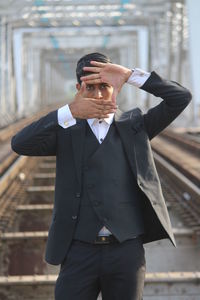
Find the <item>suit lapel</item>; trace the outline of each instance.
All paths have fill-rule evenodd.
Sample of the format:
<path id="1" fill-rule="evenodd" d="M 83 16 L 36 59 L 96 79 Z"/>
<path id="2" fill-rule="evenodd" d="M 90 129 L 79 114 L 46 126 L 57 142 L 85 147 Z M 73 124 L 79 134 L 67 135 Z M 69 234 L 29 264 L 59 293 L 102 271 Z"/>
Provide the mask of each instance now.
<path id="1" fill-rule="evenodd" d="M 84 120 L 76 119 L 77 123 L 76 125 L 71 127 L 71 133 L 73 152 L 74 156 L 74 160 L 77 178 L 80 185 L 81 187 L 81 174 L 82 168 L 81 170 L 82 156 L 84 147 L 85 129 L 86 124 L 86 120 Z"/>
<path id="2" fill-rule="evenodd" d="M 134 136 L 134 134 L 138 131 L 134 130 L 134 125 L 133 128 L 131 127 L 130 116 L 126 113 L 121 112 L 119 109 L 118 109 L 114 117 L 116 126 L 119 134 L 121 138 L 126 153 L 133 172 L 136 179 L 137 179 L 137 166 L 135 153 Z"/>

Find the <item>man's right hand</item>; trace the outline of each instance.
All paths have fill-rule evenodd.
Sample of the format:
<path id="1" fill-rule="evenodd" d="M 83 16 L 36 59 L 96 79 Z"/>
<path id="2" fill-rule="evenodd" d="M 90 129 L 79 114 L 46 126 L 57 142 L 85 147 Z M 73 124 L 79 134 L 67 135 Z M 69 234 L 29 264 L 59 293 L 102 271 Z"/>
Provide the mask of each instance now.
<path id="1" fill-rule="evenodd" d="M 96 99 L 90 98 L 86 98 L 85 99 L 84 94 L 86 87 L 86 86 L 85 82 L 82 82 L 80 90 L 76 94 L 74 99 L 69 105 L 70 110 L 74 118 L 84 119 L 95 118 L 101 119 L 109 117 L 108 113 L 109 114 L 115 112 L 117 108 L 116 104 L 111 101 L 113 100 Z"/>
<path id="2" fill-rule="evenodd" d="M 91 72 L 94 74 L 90 74 L 82 77 L 80 79 L 88 84 L 98 84 L 102 82 L 106 82 L 112 86 L 114 90 L 113 89 L 112 101 L 116 103 L 116 98 L 125 82 L 127 82 L 128 79 L 132 73 L 132 70 L 117 64 L 108 63 L 104 63 L 95 61 L 91 61 L 90 64 L 94 66 L 87 67 L 89 66 L 86 66 L 82 69 L 87 72 Z"/>

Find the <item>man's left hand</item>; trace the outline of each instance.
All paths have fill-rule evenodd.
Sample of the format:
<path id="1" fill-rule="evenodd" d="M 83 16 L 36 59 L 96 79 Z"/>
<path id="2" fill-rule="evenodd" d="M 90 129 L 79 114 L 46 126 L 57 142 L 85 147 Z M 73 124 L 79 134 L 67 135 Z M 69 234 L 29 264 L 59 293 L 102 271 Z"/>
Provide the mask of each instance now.
<path id="1" fill-rule="evenodd" d="M 121 89 L 123 85 L 128 79 L 131 74 L 132 74 L 132 70 L 131 70 L 120 65 L 115 64 L 98 62 L 94 61 L 90 61 L 91 65 L 94 65 L 94 67 L 84 67 L 83 69 L 84 71 L 93 72 L 94 74 L 89 75 L 81 77 L 81 80 L 85 82 L 87 84 L 92 84 L 107 83 L 114 87 L 112 98 L 112 102 L 116 102 L 116 98 Z"/>

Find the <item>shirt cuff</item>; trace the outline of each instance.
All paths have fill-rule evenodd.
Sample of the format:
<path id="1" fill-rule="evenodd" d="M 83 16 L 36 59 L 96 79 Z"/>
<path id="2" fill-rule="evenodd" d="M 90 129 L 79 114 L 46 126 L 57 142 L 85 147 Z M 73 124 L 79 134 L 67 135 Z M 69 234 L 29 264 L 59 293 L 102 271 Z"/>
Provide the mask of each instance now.
<path id="1" fill-rule="evenodd" d="M 66 129 L 67 128 L 76 124 L 76 120 L 72 115 L 70 110 L 69 105 L 66 105 L 58 109 L 58 124 L 62 127 Z"/>
<path id="2" fill-rule="evenodd" d="M 127 83 L 128 83 L 135 86 L 140 88 L 147 80 L 150 77 L 151 73 L 138 68 L 135 68 L 131 71 L 133 71 L 129 78 L 128 77 Z"/>

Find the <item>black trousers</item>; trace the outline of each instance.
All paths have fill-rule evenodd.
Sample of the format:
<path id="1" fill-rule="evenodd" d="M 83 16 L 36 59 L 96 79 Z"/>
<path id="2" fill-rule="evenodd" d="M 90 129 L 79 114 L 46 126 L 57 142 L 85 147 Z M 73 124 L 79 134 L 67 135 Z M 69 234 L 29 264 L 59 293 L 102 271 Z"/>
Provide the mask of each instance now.
<path id="1" fill-rule="evenodd" d="M 101 245 L 96 245 L 74 240 L 71 245 L 66 257 L 61 265 L 60 272 L 56 282 L 55 293 L 55 300 L 96 300 L 101 290 L 102 300 L 120 300 L 124 299 L 129 300 L 142 300 L 146 265 L 144 248 L 140 237 L 120 243 L 116 243 Z"/>

